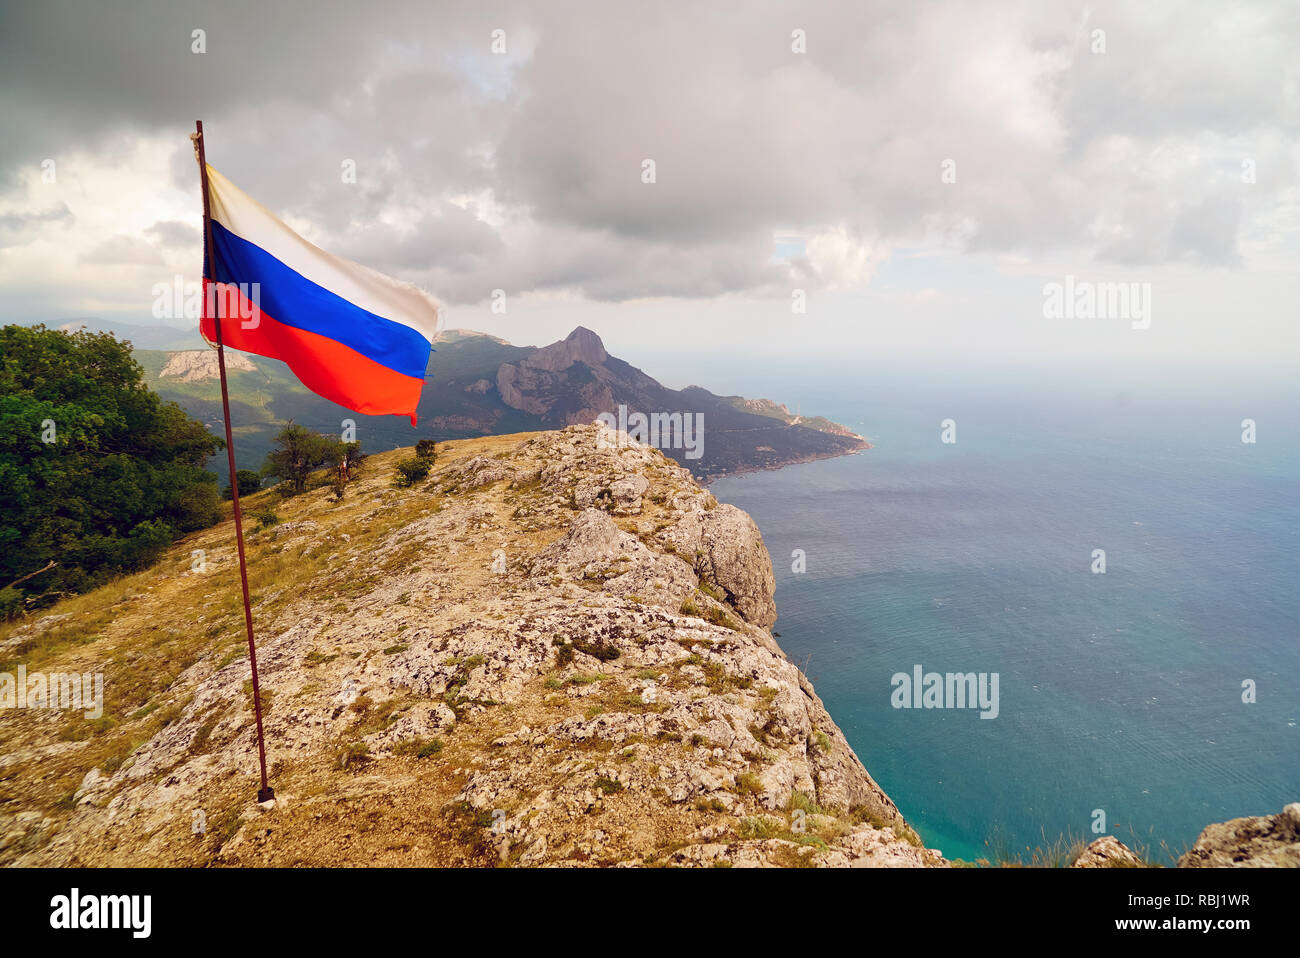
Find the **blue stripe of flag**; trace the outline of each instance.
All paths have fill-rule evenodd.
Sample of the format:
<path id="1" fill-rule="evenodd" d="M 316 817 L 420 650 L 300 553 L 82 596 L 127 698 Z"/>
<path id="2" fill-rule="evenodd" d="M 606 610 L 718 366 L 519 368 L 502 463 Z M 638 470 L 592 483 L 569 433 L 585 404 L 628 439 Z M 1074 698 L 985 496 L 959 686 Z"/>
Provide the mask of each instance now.
<path id="1" fill-rule="evenodd" d="M 214 219 L 211 223 L 216 250 L 215 275 L 207 278 L 227 284 L 259 284 L 258 306 L 277 322 L 332 339 L 399 373 L 424 379 L 431 350 L 429 341 L 416 330 L 363 309 L 304 277 L 256 245 L 235 234 Z"/>

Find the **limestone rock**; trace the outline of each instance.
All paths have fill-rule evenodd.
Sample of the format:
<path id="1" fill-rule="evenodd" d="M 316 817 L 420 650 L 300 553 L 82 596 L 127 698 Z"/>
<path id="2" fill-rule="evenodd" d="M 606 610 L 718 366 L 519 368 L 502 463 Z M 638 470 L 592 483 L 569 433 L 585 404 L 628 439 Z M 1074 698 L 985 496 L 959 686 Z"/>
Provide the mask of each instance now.
<path id="1" fill-rule="evenodd" d="M 773 597 L 775 582 L 770 559 L 757 526 L 747 514 L 731 505 L 723 504 L 711 510 L 689 513 L 661 537 L 692 563 L 697 574 L 721 587 L 743 617 L 748 621 L 765 628 L 774 624 L 777 615 Z"/>
<path id="2" fill-rule="evenodd" d="M 1269 816 L 1242 817 L 1207 826 L 1189 851 L 1179 859 L 1178 867 L 1300 867 L 1300 802 L 1287 804 L 1280 813 Z"/>
<path id="3" fill-rule="evenodd" d="M 676 611 L 698 584 L 698 580 L 687 564 L 674 556 L 666 556 L 652 551 L 636 538 L 620 530 L 609 516 L 597 509 L 590 508 L 583 511 L 573 522 L 567 534 L 541 553 L 532 564 L 534 574 L 545 577 L 556 574 L 568 579 L 588 583 L 602 583 L 604 591 L 623 596 L 636 596 L 647 603 Z"/>
<path id="4" fill-rule="evenodd" d="M 1113 836 L 1107 835 L 1099 838 L 1090 843 L 1070 867 L 1078 868 L 1141 867 L 1143 863 L 1140 858 Z"/>
<path id="5" fill-rule="evenodd" d="M 644 476 L 636 474 L 619 478 L 610 484 L 609 488 L 613 502 L 613 511 L 617 514 L 639 514 L 642 507 L 642 498 L 649 486 L 649 482 Z"/>
<path id="6" fill-rule="evenodd" d="M 184 350 L 171 353 L 159 374 L 159 378 L 173 378 L 183 382 L 193 382 L 220 378 L 216 351 L 212 349 Z M 226 355 L 227 372 L 245 371 L 256 372 L 257 368 L 248 357 L 241 353 L 227 350 Z"/>

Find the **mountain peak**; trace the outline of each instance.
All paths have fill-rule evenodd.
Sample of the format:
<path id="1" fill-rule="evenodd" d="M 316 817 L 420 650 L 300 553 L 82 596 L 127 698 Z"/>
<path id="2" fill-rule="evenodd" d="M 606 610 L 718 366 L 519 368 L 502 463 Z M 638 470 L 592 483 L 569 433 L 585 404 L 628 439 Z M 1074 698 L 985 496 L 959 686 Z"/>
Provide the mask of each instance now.
<path id="1" fill-rule="evenodd" d="M 565 339 L 541 348 L 526 360 L 526 365 L 532 368 L 556 372 L 567 368 L 578 361 L 593 367 L 602 365 L 609 357 L 598 334 L 582 326 L 577 326 Z"/>

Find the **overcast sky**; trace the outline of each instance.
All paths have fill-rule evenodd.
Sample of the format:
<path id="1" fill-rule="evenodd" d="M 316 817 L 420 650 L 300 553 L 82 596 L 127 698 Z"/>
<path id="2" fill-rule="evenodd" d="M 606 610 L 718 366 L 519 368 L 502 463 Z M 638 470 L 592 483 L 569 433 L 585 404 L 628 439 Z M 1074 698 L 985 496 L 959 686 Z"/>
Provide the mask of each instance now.
<path id="1" fill-rule="evenodd" d="M 211 163 L 319 246 L 422 285 L 446 304 L 446 324 L 492 331 L 520 343 L 548 343 L 580 323 L 601 332 L 614 352 L 739 349 L 753 353 L 1218 362 L 1300 361 L 1300 5 L 1289 3 L 780 3 L 352 3 L 0 2 L 0 319 L 32 322 L 91 316 L 148 324 L 155 283 L 199 274 L 201 203 L 188 134 L 204 119 Z M 1045 317 L 1045 283 L 1084 282 L 1150 284 L 1149 329 L 1120 318 Z M 806 291 L 806 313 L 792 312 L 793 290 Z M 505 291 L 505 314 L 490 309 L 494 289 Z M 655 183 L 643 182 L 644 160 L 654 160 Z M 344 162 L 355 162 L 356 183 L 344 182 Z M 193 52 L 195 30 L 203 30 L 206 52 Z"/>

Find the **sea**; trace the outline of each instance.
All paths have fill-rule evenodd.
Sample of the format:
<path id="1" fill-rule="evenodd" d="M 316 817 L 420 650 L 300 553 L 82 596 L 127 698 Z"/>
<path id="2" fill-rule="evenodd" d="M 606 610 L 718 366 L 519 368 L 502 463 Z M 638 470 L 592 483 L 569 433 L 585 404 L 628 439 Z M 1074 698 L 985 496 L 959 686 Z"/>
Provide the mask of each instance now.
<path id="1" fill-rule="evenodd" d="M 720 392 L 774 398 L 805 414 L 825 415 L 868 437 L 874 447 L 861 454 L 720 479 L 710 489 L 754 517 L 774 560 L 779 643 L 808 676 L 865 766 L 930 846 L 951 859 L 1029 860 L 1034 850 L 1110 833 L 1162 864 L 1174 861 L 1210 822 L 1278 812 L 1300 792 L 1300 375 L 1278 368 L 1016 366 L 830 361 L 709 363 L 696 376 L 678 366 L 676 376 Z M 969 707 L 900 708 L 896 676 L 924 672 L 997 675 L 997 717 Z"/>

